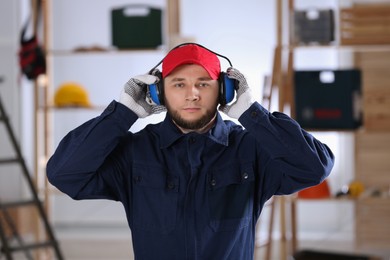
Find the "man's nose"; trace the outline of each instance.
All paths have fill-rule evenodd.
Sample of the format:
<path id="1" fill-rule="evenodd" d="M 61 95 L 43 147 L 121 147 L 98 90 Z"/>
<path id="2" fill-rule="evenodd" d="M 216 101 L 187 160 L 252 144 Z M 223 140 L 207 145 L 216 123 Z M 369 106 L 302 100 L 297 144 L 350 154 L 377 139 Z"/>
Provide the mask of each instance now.
<path id="1" fill-rule="evenodd" d="M 188 86 L 186 93 L 186 99 L 191 101 L 198 100 L 199 98 L 199 90 L 196 85 L 194 85 L 189 87 Z"/>

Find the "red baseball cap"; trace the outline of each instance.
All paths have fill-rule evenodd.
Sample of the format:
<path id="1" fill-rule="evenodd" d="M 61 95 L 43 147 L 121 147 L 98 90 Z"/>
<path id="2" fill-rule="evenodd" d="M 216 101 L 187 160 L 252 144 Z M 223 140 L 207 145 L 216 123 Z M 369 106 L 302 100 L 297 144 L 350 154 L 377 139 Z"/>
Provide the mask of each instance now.
<path id="1" fill-rule="evenodd" d="M 168 75 L 177 67 L 184 64 L 197 64 L 202 66 L 208 73 L 210 77 L 214 80 L 218 79 L 221 70 L 220 66 L 220 62 L 217 55 L 202 47 L 195 44 L 187 44 L 189 45 L 184 45 L 170 51 L 164 59 L 162 65 L 162 76 L 165 77 Z"/>

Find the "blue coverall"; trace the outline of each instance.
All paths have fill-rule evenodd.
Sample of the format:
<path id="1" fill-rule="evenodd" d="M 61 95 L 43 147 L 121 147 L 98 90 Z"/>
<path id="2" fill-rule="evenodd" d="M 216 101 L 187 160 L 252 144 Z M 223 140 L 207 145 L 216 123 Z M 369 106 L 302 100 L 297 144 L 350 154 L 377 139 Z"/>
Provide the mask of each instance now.
<path id="1" fill-rule="evenodd" d="M 217 260 L 253 260 L 254 248 L 255 226 L 265 202 L 274 195 L 290 194 L 321 182 L 329 175 L 334 163 L 334 157 L 330 149 L 304 130 L 292 119 L 286 115 L 278 112 L 271 113 L 256 102 L 239 118 L 240 126 L 228 120 L 224 121 L 218 113 L 215 126 L 205 134 L 192 133 L 184 134 L 174 125 L 168 114 L 163 122 L 147 126 L 136 134 L 128 131 L 138 117 L 133 112 L 120 103 L 113 100 L 101 115 L 85 123 L 66 135 L 47 164 L 47 175 L 50 182 L 59 189 L 74 199 L 106 199 L 119 201 L 123 204 L 131 232 L 135 259 L 158 260 L 176 260 L 194 259 Z"/>

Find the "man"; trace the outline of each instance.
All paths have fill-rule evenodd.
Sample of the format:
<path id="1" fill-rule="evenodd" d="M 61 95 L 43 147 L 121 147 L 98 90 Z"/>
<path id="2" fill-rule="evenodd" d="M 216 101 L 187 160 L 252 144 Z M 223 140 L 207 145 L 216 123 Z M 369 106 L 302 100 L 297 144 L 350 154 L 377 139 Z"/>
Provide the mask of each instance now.
<path id="1" fill-rule="evenodd" d="M 217 54 L 197 44 L 185 44 L 171 50 L 162 61 L 162 71 L 154 70 L 151 74 L 134 77 L 125 84 L 118 103 L 114 100 L 100 116 L 85 123 L 72 131 L 62 140 L 47 166 L 47 174 L 50 182 L 74 199 L 107 199 L 119 201 L 123 204 L 131 230 L 135 259 L 199 259 L 238 260 L 253 259 L 256 222 L 266 201 L 274 195 L 290 194 L 323 181 L 329 174 L 335 160 L 330 149 L 301 128 L 293 119 L 279 112 L 271 113 L 252 99 L 250 90 L 244 77 L 237 69 L 229 68 L 226 73 L 227 79 L 237 83 L 236 101 L 226 104 L 223 100 L 220 63 Z M 137 119 L 166 110 L 167 114 L 164 121 L 154 125 L 149 125 L 136 134 L 127 131 Z M 217 109 L 218 105 L 220 111 L 231 117 L 239 120 L 243 127 L 222 118 Z M 150 99 L 154 94 L 146 90 L 157 86 L 158 98 Z"/>

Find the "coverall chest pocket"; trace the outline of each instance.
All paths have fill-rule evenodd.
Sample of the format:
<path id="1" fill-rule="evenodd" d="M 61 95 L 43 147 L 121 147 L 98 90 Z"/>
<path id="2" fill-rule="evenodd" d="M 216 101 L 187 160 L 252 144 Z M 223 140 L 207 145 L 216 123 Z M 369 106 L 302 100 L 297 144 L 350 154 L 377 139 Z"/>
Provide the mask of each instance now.
<path id="1" fill-rule="evenodd" d="M 175 229 L 179 187 L 179 178 L 169 174 L 164 167 L 149 165 L 138 165 L 133 165 L 133 188 L 132 199 L 133 207 L 132 211 L 133 221 L 133 227 L 139 229 L 166 234 Z"/>
<path id="2" fill-rule="evenodd" d="M 249 226 L 253 214 L 254 181 L 255 177 L 252 165 L 251 163 L 241 164 L 237 163 L 233 163 L 214 170 L 209 173 L 207 179 L 209 208 L 210 216 L 210 226 L 215 231 L 231 231 Z"/>

